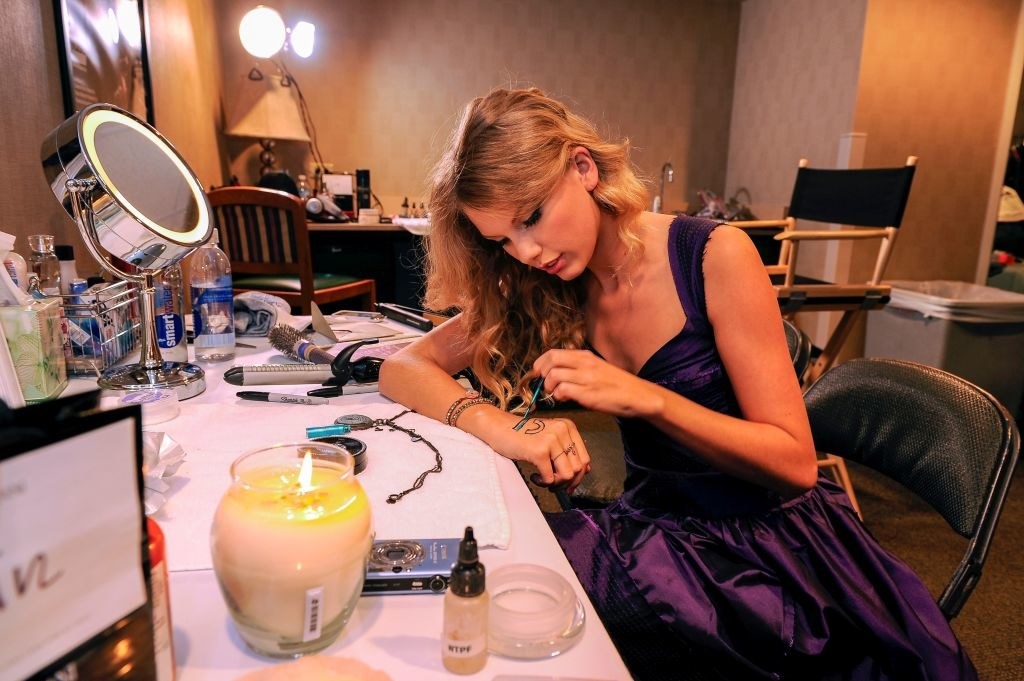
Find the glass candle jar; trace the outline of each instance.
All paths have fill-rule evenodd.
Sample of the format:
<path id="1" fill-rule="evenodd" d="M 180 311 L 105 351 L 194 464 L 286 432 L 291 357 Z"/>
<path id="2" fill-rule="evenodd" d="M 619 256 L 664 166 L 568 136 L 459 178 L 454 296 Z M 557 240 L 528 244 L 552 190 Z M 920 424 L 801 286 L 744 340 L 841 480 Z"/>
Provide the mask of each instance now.
<path id="1" fill-rule="evenodd" d="M 278 444 L 241 455 L 231 466 L 232 483 L 218 505 L 211 530 L 211 551 L 216 578 L 240 636 L 253 651 L 270 657 L 291 658 L 322 650 L 335 641 L 348 621 L 361 594 L 373 538 L 370 502 L 354 474 L 352 458 L 345 450 L 327 443 L 302 442 L 294 444 Z"/>

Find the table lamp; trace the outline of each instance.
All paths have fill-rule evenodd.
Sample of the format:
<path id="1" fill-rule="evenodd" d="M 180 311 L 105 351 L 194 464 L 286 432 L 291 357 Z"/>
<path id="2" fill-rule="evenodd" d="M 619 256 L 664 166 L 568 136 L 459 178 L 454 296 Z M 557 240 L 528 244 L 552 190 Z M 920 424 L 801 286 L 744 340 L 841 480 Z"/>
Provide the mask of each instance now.
<path id="1" fill-rule="evenodd" d="M 275 157 L 273 149 L 276 140 L 286 140 L 307 142 L 311 140 L 301 116 L 298 91 L 287 76 L 275 77 L 264 76 L 258 69 L 254 68 L 241 81 L 229 103 L 225 133 L 232 136 L 256 138 L 262 146 L 260 176 L 264 175 L 274 169 Z"/>

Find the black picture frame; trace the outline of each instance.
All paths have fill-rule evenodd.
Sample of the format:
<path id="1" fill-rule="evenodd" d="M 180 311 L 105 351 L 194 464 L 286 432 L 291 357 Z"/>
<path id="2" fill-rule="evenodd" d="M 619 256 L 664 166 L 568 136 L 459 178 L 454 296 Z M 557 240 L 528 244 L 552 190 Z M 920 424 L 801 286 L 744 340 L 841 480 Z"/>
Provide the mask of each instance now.
<path id="1" fill-rule="evenodd" d="M 69 117 L 87 105 L 100 102 L 112 104 L 133 114 L 155 126 L 147 45 L 148 31 L 144 0 L 53 0 L 65 115 Z M 136 5 L 137 13 L 132 11 L 132 5 Z"/>

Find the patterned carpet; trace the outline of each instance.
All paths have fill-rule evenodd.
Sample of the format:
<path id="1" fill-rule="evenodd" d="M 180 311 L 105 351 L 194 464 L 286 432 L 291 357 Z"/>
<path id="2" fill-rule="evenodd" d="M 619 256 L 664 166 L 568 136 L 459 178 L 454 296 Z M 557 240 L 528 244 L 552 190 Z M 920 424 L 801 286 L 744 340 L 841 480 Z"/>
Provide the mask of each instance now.
<path id="1" fill-rule="evenodd" d="M 955 631 L 975 663 L 982 681 L 1019 681 L 1024 678 L 1024 469 L 1019 465 L 979 583 L 961 612 L 952 622 Z M 878 540 L 913 567 L 936 597 L 940 594 L 966 546 L 966 541 L 957 535 L 922 501 L 870 470 L 848 464 L 855 490 L 866 524 Z"/>

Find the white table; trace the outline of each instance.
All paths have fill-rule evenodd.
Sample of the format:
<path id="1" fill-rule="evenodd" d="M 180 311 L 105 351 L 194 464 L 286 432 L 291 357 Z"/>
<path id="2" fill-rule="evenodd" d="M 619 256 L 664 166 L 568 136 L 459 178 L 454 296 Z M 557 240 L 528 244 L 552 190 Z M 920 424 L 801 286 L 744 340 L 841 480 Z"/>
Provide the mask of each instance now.
<path id="1" fill-rule="evenodd" d="M 247 672 L 280 663 L 252 653 L 238 637 L 210 568 L 188 569 L 176 563 L 175 537 L 181 534 L 180 522 L 196 523 L 196 513 L 211 520 L 218 497 L 207 495 L 201 503 L 190 497 L 187 521 L 175 516 L 174 509 L 187 495 L 188 485 L 211 484 L 195 477 L 204 463 L 198 455 L 188 454 L 165 506 L 154 516 L 166 534 L 174 641 L 179 681 L 234 679 Z M 586 630 L 577 644 L 560 656 L 542 660 L 517 660 L 491 655 L 483 671 L 464 678 L 481 679 L 507 678 L 625 680 L 631 678 L 514 464 L 490 451 L 495 458 L 500 486 L 508 510 L 510 534 L 507 549 L 483 548 L 480 558 L 488 570 L 512 563 L 533 563 L 550 567 L 569 580 L 583 602 L 586 613 Z M 395 681 L 420 681 L 455 677 L 441 666 L 442 596 L 433 594 L 362 596 L 354 614 L 337 641 L 321 654 L 356 659 L 387 674 Z M 226 383 L 221 376 L 232 363 L 206 364 L 207 391 L 182 403 L 182 416 L 146 429 L 161 430 L 179 442 L 195 441 L 186 415 L 213 410 L 210 414 L 249 412 L 255 430 L 269 420 L 291 433 L 314 417 L 357 411 L 359 406 L 390 406 L 396 414 L 401 409 L 376 394 L 335 398 L 329 408 L 241 401 L 234 395 L 240 388 Z M 244 342 L 256 344 L 256 349 L 239 348 L 234 364 L 260 364 L 275 354 L 262 339 L 239 338 Z M 445 473 L 430 476 L 418 494 L 447 493 Z M 419 431 L 427 437 L 465 436 L 433 421 L 429 431 L 420 426 Z M 245 387 L 250 390 L 270 390 L 302 395 L 311 385 Z M 75 379 L 71 389 L 83 389 L 86 379 Z M 375 514 L 384 501 L 370 497 Z M 223 488 L 229 483 L 226 467 L 223 471 Z"/>

